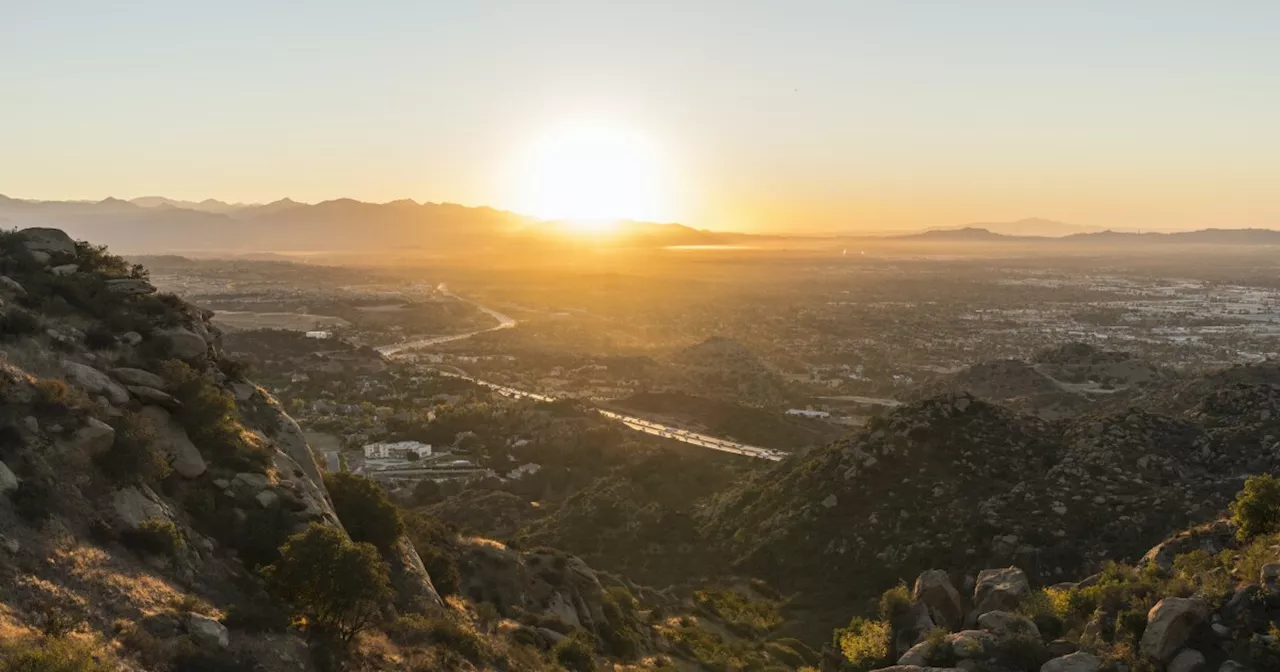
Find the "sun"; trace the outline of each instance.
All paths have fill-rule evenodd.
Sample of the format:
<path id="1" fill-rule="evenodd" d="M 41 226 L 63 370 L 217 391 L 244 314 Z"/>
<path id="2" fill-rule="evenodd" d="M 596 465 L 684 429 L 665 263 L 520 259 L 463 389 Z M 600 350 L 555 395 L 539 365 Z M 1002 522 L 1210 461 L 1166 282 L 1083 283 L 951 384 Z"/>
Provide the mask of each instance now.
<path id="1" fill-rule="evenodd" d="M 669 217 L 663 166 L 653 142 L 639 131 L 623 126 L 600 123 L 576 123 L 553 130 L 533 144 L 519 179 L 524 184 L 521 210 L 540 218 L 563 221 L 568 228 L 579 233 L 605 233 L 613 230 L 621 220 L 662 221 Z"/>

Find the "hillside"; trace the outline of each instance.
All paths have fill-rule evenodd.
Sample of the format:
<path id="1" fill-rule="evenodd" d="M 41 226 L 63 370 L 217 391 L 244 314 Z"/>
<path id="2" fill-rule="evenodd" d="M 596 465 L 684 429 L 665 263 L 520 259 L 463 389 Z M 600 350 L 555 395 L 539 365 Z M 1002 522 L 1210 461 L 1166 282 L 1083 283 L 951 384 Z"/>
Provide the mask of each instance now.
<path id="1" fill-rule="evenodd" d="M 1071 343 L 1037 353 L 1029 361 L 1003 360 L 981 362 L 955 373 L 939 376 L 899 395 L 902 400 L 915 401 L 942 394 L 965 393 L 1049 420 L 1068 418 L 1090 411 L 1127 405 L 1150 391 L 1172 389 L 1180 374 L 1124 352 L 1106 351 L 1081 343 Z"/>
<path id="2" fill-rule="evenodd" d="M 245 378 L 242 365 L 226 356 L 212 314 L 152 288 L 145 270 L 53 228 L 0 233 L 0 561 L 0 671 L 105 670 L 510 670 L 668 669 L 747 662 L 754 669 L 791 669 L 817 657 L 802 645 L 772 642 L 778 602 L 735 585 L 707 585 L 696 593 L 669 594 L 596 572 L 579 558 L 548 549 L 522 551 L 485 538 L 465 536 L 417 514 L 401 514 L 372 481 L 349 474 L 321 474 L 299 427 L 268 392 Z"/>

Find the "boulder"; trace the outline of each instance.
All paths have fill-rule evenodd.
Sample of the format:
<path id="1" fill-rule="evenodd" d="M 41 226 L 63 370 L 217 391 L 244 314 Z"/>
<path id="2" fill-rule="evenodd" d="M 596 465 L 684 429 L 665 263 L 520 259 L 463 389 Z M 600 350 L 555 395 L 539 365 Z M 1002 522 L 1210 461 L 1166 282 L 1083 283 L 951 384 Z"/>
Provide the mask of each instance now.
<path id="1" fill-rule="evenodd" d="M 137 331 L 130 331 L 123 334 L 120 338 L 121 341 L 127 345 L 132 346 L 136 346 L 142 342 L 143 338 Z"/>
<path id="2" fill-rule="evenodd" d="M 4 462 L 0 462 L 0 495 L 7 494 L 17 489 L 19 485 L 19 480 L 15 474 L 10 470 Z"/>
<path id="3" fill-rule="evenodd" d="M 906 611 L 893 618 L 894 643 L 895 651 L 904 652 L 910 649 L 935 627 L 928 608 L 925 604 L 916 601 Z"/>
<path id="4" fill-rule="evenodd" d="M 23 247 L 29 252 L 43 252 L 49 254 L 65 254 L 74 255 L 76 251 L 75 241 L 62 230 L 53 228 L 41 228 L 35 227 L 21 230 L 16 234 Z"/>
<path id="5" fill-rule="evenodd" d="M 1170 661 L 1166 669 L 1167 672 L 1203 672 L 1206 668 L 1206 661 L 1205 656 L 1198 651 L 1191 649 L 1183 649 Z"/>
<path id="6" fill-rule="evenodd" d="M 961 598 L 944 570 L 928 570 L 918 575 L 913 588 L 913 600 L 926 604 L 934 622 L 951 630 L 956 630 L 962 627 L 964 614 Z"/>
<path id="7" fill-rule="evenodd" d="M 258 492 L 254 498 L 261 508 L 268 509 L 275 505 L 279 500 L 279 496 L 275 491 L 268 489 Z"/>
<path id="8" fill-rule="evenodd" d="M 901 666 L 905 665 L 920 666 L 926 665 L 929 658 L 933 655 L 935 646 L 932 641 L 926 640 L 918 643 L 905 652 L 897 661 L 897 665 Z"/>
<path id="9" fill-rule="evenodd" d="M 185 429 L 162 408 L 155 406 L 145 406 L 139 414 L 155 427 L 155 441 L 170 457 L 173 470 L 185 478 L 195 478 L 206 472 L 207 466 L 202 455 L 187 435 Z"/>
<path id="10" fill-rule="evenodd" d="M 1184 598 L 1168 597 L 1159 601 L 1148 613 L 1148 622 L 1140 643 L 1140 650 L 1147 658 L 1164 663 L 1169 662 L 1184 645 L 1194 629 L 1206 620 L 1209 614 L 1209 609 L 1205 602 L 1196 598 Z"/>
<path id="11" fill-rule="evenodd" d="M 978 575 L 973 595 L 973 601 L 976 613 L 980 615 L 992 611 L 1013 611 L 1022 599 L 1031 593 L 1029 583 L 1024 572 L 1015 566 L 1001 569 L 984 569 Z"/>
<path id="12" fill-rule="evenodd" d="M 1222 663 L 1217 672 L 1255 672 L 1254 670 L 1242 664 L 1232 660 L 1227 660 Z"/>
<path id="13" fill-rule="evenodd" d="M 52 258 L 51 254 L 44 251 L 36 250 L 29 252 L 29 255 L 32 260 L 39 264 L 46 264 L 50 262 Z"/>
<path id="14" fill-rule="evenodd" d="M 114 441 L 115 435 L 115 429 L 109 425 L 95 418 L 89 417 L 86 421 L 85 426 L 77 430 L 72 438 L 71 447 L 74 451 L 89 454 L 95 454 L 110 449 Z"/>
<path id="15" fill-rule="evenodd" d="M 0 276 L 0 289 L 16 295 L 22 295 L 26 293 L 25 288 L 18 282 L 7 276 Z"/>
<path id="16" fill-rule="evenodd" d="M 64 265 L 53 266 L 50 270 L 54 275 L 65 276 L 73 275 L 79 271 L 79 264 L 62 264 Z"/>
<path id="17" fill-rule="evenodd" d="M 92 367 L 68 360 L 62 360 L 63 368 L 68 381 L 93 395 L 103 395 L 114 405 L 120 406 L 126 404 L 130 398 L 126 389 L 113 381 L 108 375 Z"/>
<path id="18" fill-rule="evenodd" d="M 1077 652 L 1050 660 L 1040 667 L 1040 672 L 1097 672 L 1101 667 L 1101 660 L 1096 656 L 1083 652 Z"/>
<path id="19" fill-rule="evenodd" d="M 156 405 L 171 409 L 180 407 L 181 403 L 175 398 L 167 393 L 153 387 L 137 385 L 129 385 L 125 387 L 132 395 L 144 403 Z"/>
<path id="20" fill-rule="evenodd" d="M 1004 637 L 1020 635 L 1029 635 L 1039 639 L 1041 634 L 1034 622 L 1027 617 L 1004 611 L 993 611 L 980 615 L 977 622 L 981 628 L 1000 637 Z"/>
<path id="21" fill-rule="evenodd" d="M 201 647 L 212 649 L 223 649 L 229 647 L 229 634 L 227 628 L 217 621 L 201 614 L 192 612 L 187 614 L 187 630 L 194 642 Z"/>
<path id="22" fill-rule="evenodd" d="M 962 659 L 981 659 L 996 645 L 996 637 L 990 633 L 980 630 L 964 630 L 947 636 L 945 640 L 956 657 Z"/>
<path id="23" fill-rule="evenodd" d="M 121 278 L 107 280 L 106 285 L 107 290 L 112 293 L 127 295 L 141 295 L 150 294 L 156 292 L 156 288 L 145 280 L 129 278 Z"/>
<path id="24" fill-rule="evenodd" d="M 182 328 L 160 329 L 154 333 L 153 337 L 159 339 L 170 356 L 185 361 L 196 359 L 206 356 L 208 351 L 208 344 L 201 336 L 190 330 Z"/>
<path id="25" fill-rule="evenodd" d="M 160 376 L 142 369 L 125 367 L 109 369 L 109 374 L 125 385 L 144 386 L 162 390 L 167 389 L 167 382 Z"/>
<path id="26" fill-rule="evenodd" d="M 130 530 L 135 530 L 148 518 L 171 519 L 171 515 L 166 507 L 160 503 L 158 498 L 147 486 L 132 486 L 117 490 L 112 494 L 111 503 L 116 516 L 125 527 Z"/>

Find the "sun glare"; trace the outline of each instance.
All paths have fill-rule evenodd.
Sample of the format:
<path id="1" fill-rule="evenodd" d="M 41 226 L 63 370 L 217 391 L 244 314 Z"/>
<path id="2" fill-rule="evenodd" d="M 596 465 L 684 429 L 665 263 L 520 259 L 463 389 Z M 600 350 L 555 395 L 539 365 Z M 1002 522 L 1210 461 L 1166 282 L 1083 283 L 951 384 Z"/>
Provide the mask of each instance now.
<path id="1" fill-rule="evenodd" d="M 564 221 L 567 228 L 578 233 L 605 233 L 613 230 L 622 219 L 656 221 L 669 218 L 661 163 L 653 145 L 643 134 L 625 127 L 602 124 L 575 124 L 549 133 L 533 146 L 520 179 L 524 184 L 523 210 L 537 217 Z"/>

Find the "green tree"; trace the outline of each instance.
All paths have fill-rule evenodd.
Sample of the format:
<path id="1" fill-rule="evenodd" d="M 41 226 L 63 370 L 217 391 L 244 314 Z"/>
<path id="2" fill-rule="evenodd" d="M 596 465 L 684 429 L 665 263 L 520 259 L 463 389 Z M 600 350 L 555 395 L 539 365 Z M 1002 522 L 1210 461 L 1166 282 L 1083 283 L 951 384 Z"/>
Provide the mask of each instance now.
<path id="1" fill-rule="evenodd" d="M 1244 487 L 1230 507 L 1233 520 L 1237 527 L 1237 537 L 1243 542 L 1260 535 L 1273 533 L 1280 530 L 1280 479 L 1268 474 L 1249 477 L 1245 482 Z"/>
<path id="2" fill-rule="evenodd" d="M 853 618 L 847 628 L 835 630 L 834 643 L 839 648 L 853 670 L 862 671 L 874 669 L 887 663 L 892 650 L 892 629 L 887 621 Z"/>
<path id="3" fill-rule="evenodd" d="M 398 510 L 378 485 L 369 478 L 344 472 L 330 472 L 323 477 L 339 518 L 353 540 L 372 544 L 384 552 L 391 549 L 404 531 L 404 524 Z"/>
<path id="4" fill-rule="evenodd" d="M 372 544 L 351 542 L 335 527 L 313 524 L 306 531 L 292 537 L 281 547 L 279 561 L 262 569 L 270 593 L 289 608 L 295 620 L 304 623 L 310 631 L 323 635 L 334 636 L 346 643 L 374 622 L 391 594 L 387 567 Z"/>

